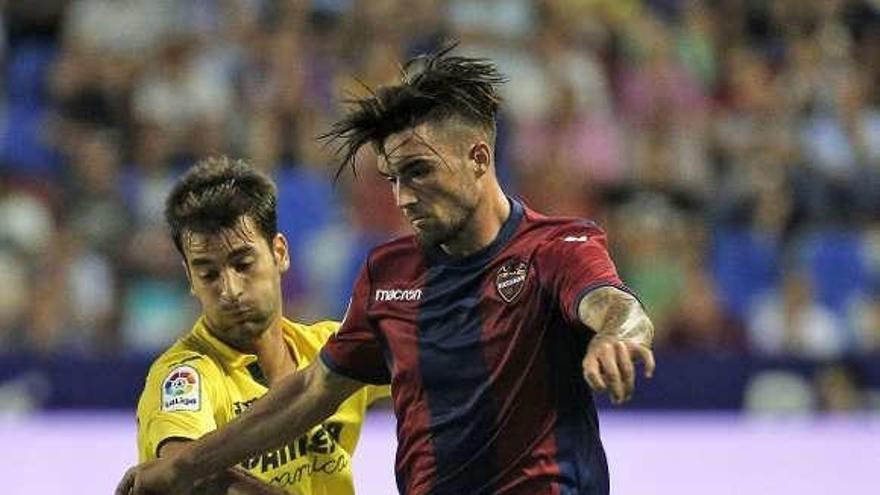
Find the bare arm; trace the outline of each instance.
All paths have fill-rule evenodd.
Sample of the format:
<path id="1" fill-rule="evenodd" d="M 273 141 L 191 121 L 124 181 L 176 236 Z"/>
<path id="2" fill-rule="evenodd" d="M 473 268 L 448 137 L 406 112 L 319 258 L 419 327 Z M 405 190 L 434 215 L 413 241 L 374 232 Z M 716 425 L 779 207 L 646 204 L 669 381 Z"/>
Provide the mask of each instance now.
<path id="1" fill-rule="evenodd" d="M 195 481 L 234 465 L 244 459 L 284 444 L 302 435 L 309 429 L 331 415 L 345 399 L 365 385 L 333 372 L 318 360 L 303 370 L 287 376 L 258 400 L 242 415 L 223 427 L 187 444 L 186 449 L 172 458 L 149 462 L 131 469 L 127 472 L 117 488 L 117 495 L 144 495 L 155 493 L 166 495 L 185 495 Z"/>
<path id="2" fill-rule="evenodd" d="M 229 468 L 205 479 L 192 489 L 191 495 L 288 495 L 285 490 L 271 485 L 238 468 Z M 158 453 L 159 458 L 172 458 L 184 452 L 190 444 L 192 440 L 174 439 L 164 442 L 161 446 Z"/>
<path id="3" fill-rule="evenodd" d="M 654 357 L 651 348 L 654 336 L 654 327 L 641 305 L 631 294 L 611 286 L 599 288 L 590 292 L 580 300 L 578 314 L 581 321 L 595 332 L 583 361 L 583 369 L 585 378 L 593 390 L 600 391 L 608 390 L 613 401 L 619 404 L 631 398 L 635 385 L 635 373 L 634 360 L 643 360 L 646 377 L 652 377 L 655 367 Z"/>

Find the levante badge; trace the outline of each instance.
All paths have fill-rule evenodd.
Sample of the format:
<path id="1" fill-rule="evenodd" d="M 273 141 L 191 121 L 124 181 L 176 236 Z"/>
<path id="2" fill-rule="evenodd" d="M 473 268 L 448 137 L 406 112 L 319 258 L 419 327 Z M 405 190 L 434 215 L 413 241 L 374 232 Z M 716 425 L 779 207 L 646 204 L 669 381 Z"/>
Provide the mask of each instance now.
<path id="1" fill-rule="evenodd" d="M 501 298 L 508 303 L 512 302 L 523 290 L 528 272 L 528 263 L 521 260 L 514 260 L 506 263 L 500 268 L 496 277 L 496 288 Z"/>

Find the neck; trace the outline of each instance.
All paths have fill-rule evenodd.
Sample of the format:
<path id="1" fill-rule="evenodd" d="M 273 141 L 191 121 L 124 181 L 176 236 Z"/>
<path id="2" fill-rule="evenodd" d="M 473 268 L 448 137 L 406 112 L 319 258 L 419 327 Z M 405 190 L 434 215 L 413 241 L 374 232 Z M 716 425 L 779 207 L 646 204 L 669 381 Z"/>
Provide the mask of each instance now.
<path id="1" fill-rule="evenodd" d="M 479 203 L 462 231 L 448 242 L 441 244 L 441 248 L 448 254 L 455 257 L 463 257 L 483 249 L 494 241 L 511 212 L 510 202 L 498 184 L 493 183 L 491 194 L 487 194 Z"/>

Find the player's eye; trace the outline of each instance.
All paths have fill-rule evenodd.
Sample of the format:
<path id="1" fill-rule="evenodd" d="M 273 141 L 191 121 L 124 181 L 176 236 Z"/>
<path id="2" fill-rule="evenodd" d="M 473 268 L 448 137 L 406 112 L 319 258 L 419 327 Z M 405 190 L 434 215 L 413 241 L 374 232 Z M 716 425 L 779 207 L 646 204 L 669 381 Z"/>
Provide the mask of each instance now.
<path id="1" fill-rule="evenodd" d="M 420 162 L 409 169 L 409 176 L 410 180 L 416 180 L 423 179 L 431 174 L 431 166 L 424 162 Z"/>
<path id="2" fill-rule="evenodd" d="M 248 271 L 253 265 L 253 260 L 243 260 L 245 261 L 240 261 L 234 264 L 234 267 L 237 271 L 242 272 Z"/>
<path id="3" fill-rule="evenodd" d="M 432 169 L 431 165 L 423 161 L 418 161 L 407 167 L 402 175 L 402 179 L 408 182 L 421 180 L 427 177 L 431 173 Z"/>
<path id="4" fill-rule="evenodd" d="M 208 270 L 199 273 L 199 278 L 204 281 L 208 282 L 216 280 L 219 276 L 219 272 L 215 270 Z"/>

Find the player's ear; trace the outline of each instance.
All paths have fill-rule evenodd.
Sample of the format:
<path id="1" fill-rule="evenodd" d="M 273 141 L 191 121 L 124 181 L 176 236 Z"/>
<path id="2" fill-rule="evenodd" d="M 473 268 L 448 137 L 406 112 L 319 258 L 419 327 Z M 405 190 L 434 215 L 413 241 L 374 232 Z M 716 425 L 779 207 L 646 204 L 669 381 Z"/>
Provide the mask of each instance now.
<path id="1" fill-rule="evenodd" d="M 285 273 L 290 267 L 289 245 L 285 235 L 278 233 L 273 237 L 272 247 L 273 257 L 276 265 L 278 266 L 281 273 Z"/>
<path id="2" fill-rule="evenodd" d="M 488 171 L 491 164 L 491 150 L 488 144 L 485 141 L 481 140 L 475 143 L 471 148 L 469 155 L 469 157 L 473 165 L 475 172 L 478 178 L 483 175 Z"/>

